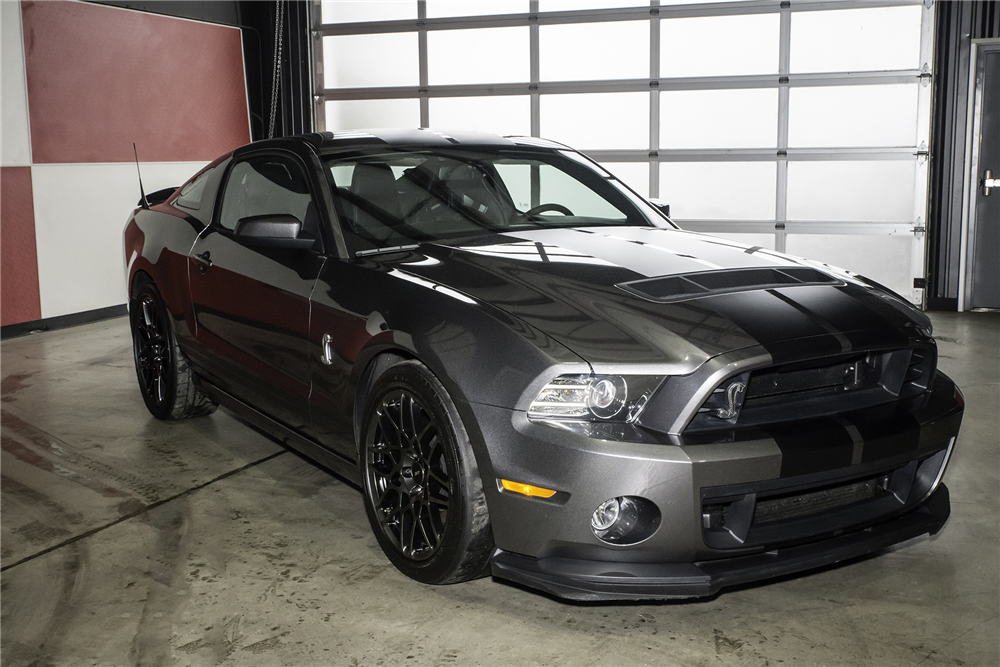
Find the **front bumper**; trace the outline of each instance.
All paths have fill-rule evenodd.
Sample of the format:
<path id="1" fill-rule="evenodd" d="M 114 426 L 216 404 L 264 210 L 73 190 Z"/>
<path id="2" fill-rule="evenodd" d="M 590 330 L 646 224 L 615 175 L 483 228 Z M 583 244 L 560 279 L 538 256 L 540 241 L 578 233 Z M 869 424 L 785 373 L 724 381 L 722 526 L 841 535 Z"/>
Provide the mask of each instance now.
<path id="1" fill-rule="evenodd" d="M 567 599 L 587 601 L 679 599 L 711 596 L 723 588 L 778 577 L 833 564 L 875 552 L 925 534 L 935 535 L 943 526 L 951 513 L 948 489 L 942 484 L 919 509 L 887 523 L 820 541 L 752 555 L 691 563 L 665 563 L 657 564 L 590 561 L 555 557 L 536 559 L 498 550 L 491 562 L 492 574 Z"/>
<path id="2" fill-rule="evenodd" d="M 495 408 L 474 406 L 488 465 L 481 464 L 497 549 L 492 562 L 492 574 L 571 599 L 659 599 L 709 596 L 724 587 L 784 575 L 857 557 L 941 529 L 950 513 L 948 491 L 939 483 L 960 426 L 963 409 L 953 382 L 940 374 L 931 392 L 897 404 L 750 433 L 640 442 L 528 423 L 523 416 Z M 633 544 L 606 544 L 590 530 L 590 515 L 607 497 L 638 496 L 656 505 L 663 519 L 651 536 Z M 505 491 L 488 482 L 490 476 L 558 490 L 553 499 L 536 499 Z M 839 494 L 865 490 L 870 495 L 843 500 Z M 753 508 L 760 506 L 773 515 L 761 521 Z"/>

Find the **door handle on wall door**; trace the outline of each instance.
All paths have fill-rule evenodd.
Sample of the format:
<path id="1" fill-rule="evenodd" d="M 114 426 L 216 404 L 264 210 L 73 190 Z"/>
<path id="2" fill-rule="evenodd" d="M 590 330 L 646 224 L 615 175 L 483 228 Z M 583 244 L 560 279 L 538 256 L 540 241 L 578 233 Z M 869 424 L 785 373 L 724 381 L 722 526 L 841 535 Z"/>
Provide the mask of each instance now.
<path id="1" fill-rule="evenodd" d="M 985 170 L 984 176 L 982 184 L 984 189 L 984 196 L 989 196 L 992 188 L 1000 187 L 1000 179 L 993 179 L 991 170 Z"/>

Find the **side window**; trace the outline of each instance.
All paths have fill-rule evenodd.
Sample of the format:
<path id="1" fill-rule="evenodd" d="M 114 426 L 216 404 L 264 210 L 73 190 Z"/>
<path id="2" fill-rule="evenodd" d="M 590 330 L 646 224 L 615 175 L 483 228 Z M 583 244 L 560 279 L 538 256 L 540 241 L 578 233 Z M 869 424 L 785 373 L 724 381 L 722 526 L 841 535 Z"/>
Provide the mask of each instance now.
<path id="1" fill-rule="evenodd" d="M 306 178 L 300 167 L 293 161 L 276 157 L 262 157 L 240 162 L 233 166 L 226 184 L 218 225 L 233 231 L 240 219 L 254 216 L 280 214 L 294 215 L 303 225 L 303 231 L 318 237 L 318 214 L 312 199 Z"/>
<path id="2" fill-rule="evenodd" d="M 215 168 L 206 169 L 206 170 L 183 186 L 178 196 L 174 202 L 175 207 L 176 205 L 189 210 L 195 211 L 200 210 L 205 187 Z"/>

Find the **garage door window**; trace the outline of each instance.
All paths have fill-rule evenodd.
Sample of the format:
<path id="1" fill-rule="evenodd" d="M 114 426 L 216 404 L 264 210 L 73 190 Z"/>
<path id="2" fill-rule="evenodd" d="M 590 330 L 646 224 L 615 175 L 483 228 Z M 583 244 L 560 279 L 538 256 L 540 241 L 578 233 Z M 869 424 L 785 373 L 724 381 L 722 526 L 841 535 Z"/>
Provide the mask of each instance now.
<path id="1" fill-rule="evenodd" d="M 377 53 L 370 66 L 350 68 L 349 79 L 327 73 L 317 115 L 330 131 L 386 126 L 480 129 L 497 133 L 536 136 L 567 143 L 613 169 L 639 193 L 668 201 L 679 225 L 690 230 L 761 241 L 782 252 L 790 235 L 824 237 L 817 260 L 832 262 L 858 257 L 843 268 L 882 275 L 881 281 L 918 304 L 924 294 L 912 284 L 923 272 L 935 4 L 918 0 L 812 0 L 744 2 L 686 2 L 682 0 L 517 0 L 489 2 L 413 0 L 408 10 L 361 22 L 324 17 L 318 51 L 334 40 L 386 41 L 404 80 L 391 79 Z M 907 259 L 897 251 L 874 269 L 849 248 L 865 237 L 896 237 L 911 251 Z"/>

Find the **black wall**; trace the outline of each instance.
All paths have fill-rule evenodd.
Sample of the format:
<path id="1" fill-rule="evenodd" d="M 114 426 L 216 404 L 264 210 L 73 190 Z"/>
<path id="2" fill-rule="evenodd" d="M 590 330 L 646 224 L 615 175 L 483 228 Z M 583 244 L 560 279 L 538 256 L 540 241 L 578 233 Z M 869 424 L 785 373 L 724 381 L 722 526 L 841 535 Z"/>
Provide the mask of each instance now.
<path id="1" fill-rule="evenodd" d="M 276 19 L 276 1 L 199 0 L 102 0 L 98 3 L 141 11 L 238 27 L 242 29 L 252 140 L 268 137 L 271 103 Z M 313 131 L 311 100 L 312 93 L 310 19 L 311 2 L 307 0 L 285 0 L 284 5 L 284 19 L 282 32 L 281 79 L 273 136 L 282 136 Z"/>
<path id="2" fill-rule="evenodd" d="M 930 309 L 957 310 L 964 168 L 967 160 L 966 143 L 971 45 L 971 39 L 1000 38 L 1000 3 L 993 1 L 939 1 L 936 11 L 936 32 L 933 105 L 927 250 L 928 305 Z"/>

